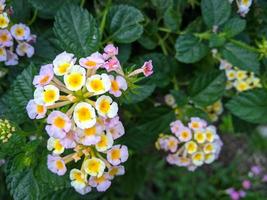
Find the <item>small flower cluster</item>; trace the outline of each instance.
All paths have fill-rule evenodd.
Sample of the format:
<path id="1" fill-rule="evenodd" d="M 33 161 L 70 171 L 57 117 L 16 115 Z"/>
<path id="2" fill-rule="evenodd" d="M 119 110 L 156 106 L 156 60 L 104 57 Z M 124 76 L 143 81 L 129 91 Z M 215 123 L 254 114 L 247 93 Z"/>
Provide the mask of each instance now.
<path id="1" fill-rule="evenodd" d="M 116 176 L 125 174 L 124 167 L 120 164 L 128 160 L 128 149 L 125 145 L 114 144 L 115 140 L 122 136 L 125 132 L 124 127 L 118 116 L 118 105 L 111 96 L 117 97 L 121 96 L 123 91 L 127 90 L 127 84 L 126 80 L 129 76 L 125 76 L 119 61 L 116 56 L 118 53 L 118 48 L 109 43 L 104 49 L 104 54 L 96 52 L 85 58 L 79 59 L 79 64 L 76 64 L 76 59 L 73 54 L 64 52 L 56 56 L 52 64 L 42 66 L 38 75 L 34 77 L 33 83 L 36 87 L 34 94 L 34 98 L 28 102 L 27 107 L 28 116 L 32 119 L 39 119 L 44 118 L 48 115 L 45 130 L 50 137 L 47 143 L 48 150 L 53 152 L 48 157 L 47 163 L 49 170 L 61 176 L 67 172 L 66 164 L 72 161 L 78 162 L 81 159 L 81 167 L 72 169 L 70 173 L 71 184 L 78 193 L 85 194 L 90 192 L 92 187 L 96 187 L 97 191 L 102 192 L 108 189 L 111 184 L 111 180 Z M 142 73 L 146 76 L 148 72 L 152 75 L 152 63 L 149 61 L 144 64 L 135 75 Z M 73 153 L 63 156 L 67 149 L 73 149 Z M 109 76 L 106 72 L 110 72 Z"/>
<path id="2" fill-rule="evenodd" d="M 208 126 L 206 121 L 197 117 L 193 117 L 186 127 L 179 119 L 171 123 L 170 126 L 171 132 L 175 135 L 169 135 L 161 134 L 156 143 L 157 149 L 161 149 L 165 151 L 170 152 L 167 158 L 167 162 L 174 165 L 185 167 L 187 167 L 188 170 L 193 171 L 198 167 L 203 165 L 204 163 L 209 164 L 218 158 L 221 148 L 222 142 L 214 126 Z"/>
<path id="3" fill-rule="evenodd" d="M 2 142 L 3 143 L 9 142 L 8 141 L 10 137 L 11 137 L 13 132 L 15 132 L 15 127 L 12 126 L 10 122 L 6 119 L 2 120 L 4 119 L 0 119 L 0 139 Z"/>
<path id="4" fill-rule="evenodd" d="M 267 174 L 261 173 L 263 172 L 262 167 L 258 165 L 253 165 L 255 166 L 252 166 L 249 172 L 247 177 L 243 179 L 241 184 L 241 188 L 238 189 L 233 187 L 229 188 L 225 191 L 228 196 L 233 200 L 239 200 L 246 197 L 248 192 L 249 192 L 255 188 L 257 187 L 263 183 L 267 183 Z"/>
<path id="5" fill-rule="evenodd" d="M 18 56 L 23 56 L 32 57 L 34 53 L 34 48 L 32 45 L 36 40 L 36 36 L 31 34 L 30 32 L 30 28 L 24 24 L 21 23 L 17 24 L 11 25 L 8 13 L 5 11 L 6 3 L 5 5 L 5 0 L 0 0 L 0 62 L 5 62 L 5 65 L 17 65 L 19 60 Z"/>
<path id="6" fill-rule="evenodd" d="M 260 79 L 256 77 L 254 73 L 253 72 L 249 72 L 242 70 L 241 70 L 237 67 L 233 67 L 231 64 L 224 60 L 221 60 L 220 68 L 221 70 L 225 70 L 225 72 L 227 79 L 226 89 L 229 89 L 227 90 L 234 88 L 239 92 L 261 87 Z"/>
<path id="7" fill-rule="evenodd" d="M 220 99 L 219 101 L 217 101 L 213 104 L 206 107 L 205 110 L 207 112 L 209 119 L 213 122 L 219 121 L 218 120 L 218 116 L 222 114 L 223 112 L 223 105 Z"/>

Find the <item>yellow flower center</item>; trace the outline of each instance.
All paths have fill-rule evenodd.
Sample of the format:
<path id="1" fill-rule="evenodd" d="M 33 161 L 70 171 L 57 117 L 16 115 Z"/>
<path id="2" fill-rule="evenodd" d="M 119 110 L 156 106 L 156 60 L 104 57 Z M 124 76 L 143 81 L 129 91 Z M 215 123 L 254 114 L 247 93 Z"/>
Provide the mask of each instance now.
<path id="1" fill-rule="evenodd" d="M 199 123 L 197 122 L 192 122 L 192 128 L 196 129 L 199 128 Z"/>
<path id="2" fill-rule="evenodd" d="M 194 155 L 194 160 L 200 161 L 203 160 L 203 155 L 200 153 L 198 153 Z"/>
<path id="3" fill-rule="evenodd" d="M 44 106 L 41 105 L 37 105 L 36 107 L 36 111 L 39 115 L 40 114 L 44 112 Z"/>
<path id="4" fill-rule="evenodd" d="M 97 173 L 99 171 L 100 167 L 100 162 L 96 160 L 90 160 L 88 163 L 87 169 L 89 170 L 87 171 L 91 171 Z"/>
<path id="5" fill-rule="evenodd" d="M 108 143 L 108 139 L 106 135 L 101 135 L 100 138 L 100 140 L 97 144 L 97 146 L 102 147 L 106 147 Z"/>
<path id="6" fill-rule="evenodd" d="M 78 119 L 81 121 L 86 121 L 92 118 L 91 115 L 91 113 L 89 109 L 85 107 L 82 107 L 78 109 L 77 112 Z"/>
<path id="7" fill-rule="evenodd" d="M 207 144 L 205 147 L 205 152 L 208 153 L 212 152 L 213 150 L 213 145 L 211 144 Z"/>
<path id="8" fill-rule="evenodd" d="M 111 176 L 115 176 L 118 172 L 118 168 L 112 168 L 109 172 L 109 173 Z"/>
<path id="9" fill-rule="evenodd" d="M 94 67 L 98 64 L 96 62 L 89 60 L 88 59 L 85 63 L 86 66 L 89 67 Z"/>
<path id="10" fill-rule="evenodd" d="M 113 80 L 111 82 L 111 87 L 113 91 L 118 91 L 119 90 L 119 86 L 117 81 Z"/>
<path id="11" fill-rule="evenodd" d="M 80 181 L 78 182 L 83 182 L 83 177 L 81 172 L 75 172 L 73 176 L 75 180 Z"/>
<path id="12" fill-rule="evenodd" d="M 197 146 L 195 142 L 191 142 L 187 143 L 187 147 L 186 145 L 188 153 L 191 153 L 189 154 L 196 152 L 197 148 Z"/>
<path id="13" fill-rule="evenodd" d="M 64 63 L 63 63 L 58 66 L 58 69 L 59 73 L 63 74 L 67 72 L 68 68 L 70 67 L 70 63 L 66 63 L 68 62 Z"/>
<path id="14" fill-rule="evenodd" d="M 0 55 L 4 55 L 5 52 L 3 48 L 0 48 Z"/>
<path id="15" fill-rule="evenodd" d="M 111 158 L 112 160 L 116 160 L 120 159 L 121 155 L 121 153 L 120 149 L 113 149 L 111 152 Z"/>
<path id="16" fill-rule="evenodd" d="M 56 117 L 54 120 L 54 125 L 59 128 L 61 129 L 64 128 L 66 122 L 65 121 L 62 117 Z"/>
<path id="17" fill-rule="evenodd" d="M 95 178 L 95 182 L 98 184 L 99 184 L 105 181 L 106 180 L 104 176 L 102 176 L 98 178 Z"/>
<path id="18" fill-rule="evenodd" d="M 174 148 L 176 146 L 176 142 L 173 140 L 169 140 L 168 144 L 168 148 Z"/>
<path id="19" fill-rule="evenodd" d="M 15 35 L 21 37 L 25 34 L 25 30 L 23 28 L 19 27 L 15 30 Z"/>
<path id="20" fill-rule="evenodd" d="M 56 97 L 56 91 L 52 90 L 46 90 L 44 93 L 44 102 L 49 103 L 54 102 Z"/>
<path id="21" fill-rule="evenodd" d="M 47 75 L 43 77 L 42 78 L 39 82 L 40 84 L 44 84 L 48 82 L 46 81 L 48 81 L 50 77 L 51 76 Z"/>
<path id="22" fill-rule="evenodd" d="M 188 131 L 183 131 L 181 132 L 181 136 L 183 139 L 187 139 L 189 135 Z"/>
<path id="23" fill-rule="evenodd" d="M 58 138 L 55 142 L 54 146 L 55 150 L 59 151 L 62 150 L 63 147 L 62 144 L 61 144 L 59 139 Z"/>
<path id="24" fill-rule="evenodd" d="M 91 88 L 95 91 L 99 91 L 104 90 L 104 85 L 102 81 L 98 79 L 94 79 L 96 80 L 92 80 L 90 83 Z"/>
<path id="25" fill-rule="evenodd" d="M 3 16 L 1 16 L 0 19 L 0 27 L 5 27 L 9 24 L 8 23 L 7 19 Z"/>
<path id="26" fill-rule="evenodd" d="M 4 42 L 8 41 L 8 37 L 6 33 L 2 34 L 0 37 L 0 41 L 2 42 Z"/>
<path id="27" fill-rule="evenodd" d="M 96 127 L 95 126 L 93 127 L 84 129 L 84 134 L 87 136 L 94 136 L 96 133 Z"/>
<path id="28" fill-rule="evenodd" d="M 62 161 L 61 160 L 57 160 L 56 163 L 56 168 L 60 170 L 62 170 L 64 167 L 64 165 Z"/>
<path id="29" fill-rule="evenodd" d="M 107 113 L 109 110 L 110 109 L 110 105 L 109 101 L 105 100 L 102 100 L 99 107 L 100 107 L 100 111 L 104 113 Z"/>
<path id="30" fill-rule="evenodd" d="M 69 75 L 67 79 L 67 83 L 68 82 L 70 86 L 74 87 L 78 87 L 81 86 L 83 77 L 82 74 L 78 73 L 73 73 Z"/>

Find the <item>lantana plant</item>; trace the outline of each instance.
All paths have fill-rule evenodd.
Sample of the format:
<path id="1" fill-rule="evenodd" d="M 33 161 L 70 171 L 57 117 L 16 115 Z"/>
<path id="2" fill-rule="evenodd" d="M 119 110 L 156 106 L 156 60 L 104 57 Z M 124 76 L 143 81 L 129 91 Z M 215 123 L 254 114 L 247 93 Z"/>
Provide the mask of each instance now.
<path id="1" fill-rule="evenodd" d="M 104 49 L 104 53 L 95 52 L 87 57 L 77 60 L 74 54 L 64 52 L 56 56 L 52 64 L 43 65 L 40 70 L 39 74 L 34 77 L 33 83 L 36 88 L 34 92 L 34 98 L 28 102 L 27 107 L 28 116 L 32 119 L 39 119 L 46 118 L 46 125 L 45 129 L 49 137 L 47 144 L 47 149 L 52 153 L 48 155 L 47 164 L 50 171 L 60 176 L 64 175 L 67 170 L 66 165 L 74 160 L 76 167 L 71 169 L 69 177 L 72 185 L 77 192 L 84 194 L 90 192 L 94 186 L 100 192 L 106 191 L 110 187 L 112 179 L 116 176 L 123 175 L 125 170 L 122 164 L 127 160 L 129 155 L 127 145 L 116 144 L 116 140 L 125 134 L 125 129 L 118 115 L 119 106 L 115 99 L 121 96 L 123 92 L 127 90 L 127 81 L 128 77 L 133 77 L 141 73 L 149 77 L 153 72 L 152 61 L 145 62 L 143 66 L 136 70 L 125 75 L 122 67 L 117 57 L 119 49 L 112 44 L 108 44 Z"/>

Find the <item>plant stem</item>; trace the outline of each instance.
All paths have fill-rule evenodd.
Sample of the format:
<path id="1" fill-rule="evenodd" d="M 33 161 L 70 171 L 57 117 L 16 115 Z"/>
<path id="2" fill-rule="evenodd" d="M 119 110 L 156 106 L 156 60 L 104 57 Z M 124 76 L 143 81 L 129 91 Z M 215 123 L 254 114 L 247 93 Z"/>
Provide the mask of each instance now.
<path id="1" fill-rule="evenodd" d="M 108 2 L 106 8 L 105 8 L 103 16 L 101 21 L 100 28 L 100 40 L 102 38 L 106 22 L 106 20 L 109 8 L 111 4 L 111 0 L 108 0 Z"/>
<path id="2" fill-rule="evenodd" d="M 164 40 L 162 40 L 161 36 L 157 34 L 158 39 L 158 43 L 160 46 L 162 50 L 164 55 L 168 55 L 168 53 L 165 45 Z"/>
<path id="3" fill-rule="evenodd" d="M 254 52 L 259 53 L 259 50 L 256 48 L 250 46 L 242 42 L 232 39 L 230 39 L 230 42 L 240 47 Z"/>
<path id="4" fill-rule="evenodd" d="M 29 26 L 33 24 L 35 21 L 37 17 L 38 11 L 36 8 L 34 11 L 34 14 L 30 21 L 28 23 Z"/>
<path id="5" fill-rule="evenodd" d="M 81 0 L 80 7 L 83 7 L 85 3 L 85 0 Z"/>

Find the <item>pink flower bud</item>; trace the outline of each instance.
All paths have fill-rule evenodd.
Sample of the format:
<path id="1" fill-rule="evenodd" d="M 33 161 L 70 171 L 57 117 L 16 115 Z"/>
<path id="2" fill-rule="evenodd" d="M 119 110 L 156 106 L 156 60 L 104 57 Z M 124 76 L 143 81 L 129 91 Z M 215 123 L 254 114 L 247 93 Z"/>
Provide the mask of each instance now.
<path id="1" fill-rule="evenodd" d="M 147 77 L 153 74 L 153 69 L 152 60 L 148 60 L 150 61 L 146 61 L 143 65 L 142 67 L 144 75 Z"/>

